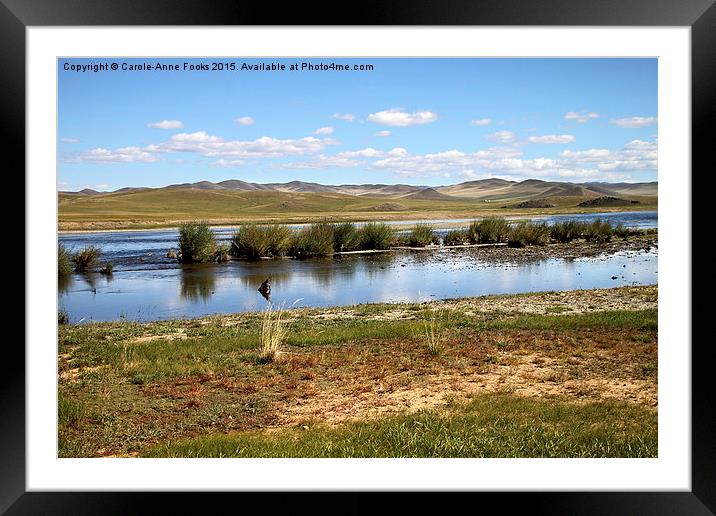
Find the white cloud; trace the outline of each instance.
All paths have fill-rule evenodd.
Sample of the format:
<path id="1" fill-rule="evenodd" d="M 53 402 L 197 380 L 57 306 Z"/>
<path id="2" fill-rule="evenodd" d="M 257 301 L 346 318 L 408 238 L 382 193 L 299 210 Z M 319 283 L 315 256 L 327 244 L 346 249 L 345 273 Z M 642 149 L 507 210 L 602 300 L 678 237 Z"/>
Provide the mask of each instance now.
<path id="1" fill-rule="evenodd" d="M 321 127 L 317 129 L 313 132 L 313 134 L 318 135 L 328 135 L 333 133 L 334 132 L 334 128 L 330 126 L 324 126 L 326 127 Z"/>
<path id="2" fill-rule="evenodd" d="M 513 132 L 505 130 L 499 131 L 486 136 L 487 139 L 498 143 L 504 143 L 502 144 L 513 143 L 515 140 L 515 136 Z"/>
<path id="3" fill-rule="evenodd" d="M 231 168 L 243 166 L 246 162 L 243 160 L 229 160 L 222 158 L 219 159 L 212 164 L 217 167 L 224 168 Z"/>
<path id="4" fill-rule="evenodd" d="M 349 122 L 354 122 L 356 118 L 354 114 L 347 113 L 343 114 L 339 113 L 335 113 L 332 115 L 332 119 L 333 118 Z"/>
<path id="5" fill-rule="evenodd" d="M 287 163 L 279 166 L 279 168 L 300 169 L 336 168 L 350 168 L 358 165 L 358 161 L 347 157 L 335 156 L 327 156 L 322 154 L 310 160 Z"/>
<path id="6" fill-rule="evenodd" d="M 71 155 L 64 161 L 69 163 L 88 162 L 104 163 L 155 162 L 162 160 L 161 153 L 176 152 L 196 153 L 205 157 L 214 158 L 252 159 L 307 155 L 320 153 L 330 145 L 339 144 L 337 140 L 326 138 L 306 137 L 298 139 L 280 139 L 263 136 L 254 140 L 226 140 L 221 137 L 207 134 L 204 130 L 191 133 L 181 133 L 173 135 L 169 140 L 156 144 L 150 144 L 144 147 L 126 147 L 112 150 L 101 148 L 94 149 L 80 154 Z"/>
<path id="7" fill-rule="evenodd" d="M 255 122 L 253 118 L 249 116 L 242 116 L 244 117 L 240 117 L 233 119 L 236 124 L 245 126 L 254 124 Z"/>
<path id="8" fill-rule="evenodd" d="M 160 129 L 180 129 L 184 127 L 183 123 L 178 120 L 164 120 L 148 124 L 148 127 Z"/>
<path id="9" fill-rule="evenodd" d="M 648 126 L 653 125 L 657 123 L 657 117 L 625 117 L 627 118 L 612 119 L 611 123 L 623 128 L 639 128 Z"/>
<path id="10" fill-rule="evenodd" d="M 421 111 L 409 113 L 399 108 L 393 108 L 368 115 L 368 120 L 375 123 L 396 127 L 406 127 L 410 126 L 428 124 L 436 121 L 438 117 L 436 113 L 429 111 Z"/>
<path id="11" fill-rule="evenodd" d="M 488 125 L 492 122 L 492 118 L 483 118 L 481 119 L 475 119 L 470 121 L 471 125 L 476 126 L 484 126 Z"/>
<path id="12" fill-rule="evenodd" d="M 564 117 L 567 120 L 573 120 L 579 123 L 585 123 L 591 119 L 599 118 L 599 114 L 592 112 L 575 112 L 571 111 L 566 113 Z"/>
<path id="13" fill-rule="evenodd" d="M 397 147 L 386 153 L 390 156 L 408 156 L 408 152 L 405 148 Z"/>
<path id="14" fill-rule="evenodd" d="M 553 158 L 543 157 L 524 159 L 519 148 L 496 147 L 471 153 L 454 150 L 422 155 L 411 155 L 406 152 L 399 156 L 390 156 L 374 161 L 370 166 L 375 169 L 388 170 L 405 177 L 418 177 L 435 176 L 469 178 L 486 177 L 500 177 L 508 179 L 545 178 L 565 179 L 622 180 L 628 177 L 628 173 L 634 171 L 657 171 L 657 143 L 639 140 L 633 140 L 619 150 L 599 149 L 591 149 L 576 151 L 565 150 Z"/>
<path id="15" fill-rule="evenodd" d="M 160 161 L 162 158 L 153 153 L 138 147 L 125 147 L 112 150 L 101 148 L 97 148 L 69 157 L 66 161 L 70 163 L 92 162 L 95 163 L 132 163 L 136 162 L 143 163 L 152 163 Z"/>
<path id="16" fill-rule="evenodd" d="M 313 154 L 323 151 L 328 146 L 340 143 L 336 140 L 325 138 L 306 137 L 299 139 L 279 139 L 265 136 L 252 140 L 226 140 L 220 137 L 209 135 L 203 131 L 192 133 L 182 133 L 175 135 L 169 140 L 158 145 L 152 146 L 152 150 L 167 152 L 195 152 L 206 157 L 258 158 Z"/>
<path id="17" fill-rule="evenodd" d="M 572 135 L 562 134 L 564 135 L 554 135 L 532 136 L 527 139 L 531 143 L 554 144 L 560 144 L 571 143 L 575 141 L 575 137 Z"/>
<path id="18" fill-rule="evenodd" d="M 392 135 L 392 132 L 388 130 L 383 130 L 375 133 L 375 136 L 380 137 L 388 137 Z"/>
<path id="19" fill-rule="evenodd" d="M 349 151 L 338 153 L 337 156 L 341 157 L 354 158 L 358 157 L 365 158 L 369 158 L 383 156 L 384 152 L 383 152 L 370 147 L 364 149 L 355 151 Z"/>
<path id="20" fill-rule="evenodd" d="M 65 138 L 61 138 L 61 142 L 63 143 L 72 144 L 80 143 L 80 139 L 76 138 L 66 137 Z"/>

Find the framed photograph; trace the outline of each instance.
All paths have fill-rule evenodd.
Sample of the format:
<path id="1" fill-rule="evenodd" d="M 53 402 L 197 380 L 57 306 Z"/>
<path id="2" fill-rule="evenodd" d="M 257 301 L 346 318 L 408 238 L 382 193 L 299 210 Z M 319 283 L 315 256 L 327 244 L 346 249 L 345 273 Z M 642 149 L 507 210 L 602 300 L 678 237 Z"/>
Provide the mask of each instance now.
<path id="1" fill-rule="evenodd" d="M 262 6 L 240 9 L 234 3 L 157 2 L 142 13 L 122 3 L 2 1 L 3 115 L 26 189 L 26 341 L 4 379 L 1 508 L 9 514 L 125 512 L 139 507 L 146 492 L 352 491 L 353 511 L 370 503 L 361 497 L 376 491 L 456 491 L 514 499 L 541 513 L 710 514 L 716 506 L 705 351 L 692 343 L 692 170 L 705 158 L 705 126 L 713 110 L 715 8 L 712 1 L 600 4 L 556 0 L 475 5 L 464 2 L 360 6 L 348 26 L 327 14 L 315 19 L 294 7 L 277 14 Z"/>

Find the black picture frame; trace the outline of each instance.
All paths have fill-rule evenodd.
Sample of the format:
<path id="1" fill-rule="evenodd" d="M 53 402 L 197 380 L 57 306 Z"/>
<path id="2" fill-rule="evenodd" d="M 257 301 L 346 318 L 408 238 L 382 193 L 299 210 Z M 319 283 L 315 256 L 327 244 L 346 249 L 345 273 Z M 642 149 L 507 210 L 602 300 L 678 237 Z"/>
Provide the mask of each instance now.
<path id="1" fill-rule="evenodd" d="M 681 26 L 691 27 L 692 61 L 692 168 L 706 172 L 707 152 L 712 145 L 707 140 L 707 126 L 713 118 L 716 77 L 716 7 L 712 0 L 501 0 L 430 2 L 426 0 L 363 1 L 352 4 L 320 2 L 283 4 L 278 9 L 275 4 L 225 0 L 39 0 L 0 0 L 0 109 L 4 137 L 0 142 L 14 166 L 5 170 L 25 170 L 25 29 L 30 26 L 193 25 L 424 25 Z M 503 510 L 520 508 L 533 514 L 715 514 L 716 508 L 716 483 L 713 476 L 716 453 L 713 398 L 711 392 L 708 352 L 710 340 L 683 343 L 685 349 L 692 345 L 692 490 L 688 492 L 470 493 L 451 495 L 450 502 L 467 502 L 467 507 L 486 508 L 485 502 L 499 503 Z M 161 504 L 163 513 L 193 511 L 196 502 L 185 493 L 133 493 L 25 492 L 25 350 L 7 339 L 4 370 L 0 378 L 0 514 L 125 514 L 150 512 L 147 497 Z M 242 506 L 248 509 L 256 503 L 270 505 L 270 511 L 355 513 L 375 510 L 374 494 L 352 493 L 342 495 L 340 512 L 329 497 L 308 501 L 306 492 L 285 496 L 256 493 L 212 493 L 212 501 L 233 503 L 240 497 Z M 401 511 L 418 510 L 425 505 L 425 493 L 414 493 L 401 499 Z M 17 186 L 25 190 L 24 181 Z"/>

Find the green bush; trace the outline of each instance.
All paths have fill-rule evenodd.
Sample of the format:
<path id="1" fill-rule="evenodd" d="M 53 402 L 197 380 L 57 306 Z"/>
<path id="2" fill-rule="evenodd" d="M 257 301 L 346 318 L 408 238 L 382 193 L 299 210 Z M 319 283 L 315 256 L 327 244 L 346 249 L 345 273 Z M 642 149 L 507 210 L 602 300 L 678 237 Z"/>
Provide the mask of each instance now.
<path id="1" fill-rule="evenodd" d="M 178 243 L 180 251 L 181 261 L 187 263 L 199 263 L 208 262 L 213 260 L 216 247 L 216 243 L 214 235 L 207 223 L 202 221 L 186 222 L 179 226 L 179 238 Z"/>
<path id="2" fill-rule="evenodd" d="M 510 226 L 504 218 L 498 217 L 488 217 L 479 221 L 473 221 L 467 229 L 467 233 L 469 242 L 475 244 L 496 243 L 506 241 L 510 232 Z"/>
<path id="3" fill-rule="evenodd" d="M 407 245 L 411 247 L 424 247 L 437 241 L 438 241 L 431 224 L 425 223 L 417 223 L 411 230 L 406 239 Z"/>
<path id="4" fill-rule="evenodd" d="M 246 257 L 252 259 L 271 256 L 275 257 L 280 256 L 285 256 L 292 242 L 292 233 L 288 226 L 278 224 L 268 225 L 245 224 L 239 227 L 233 234 L 231 246 L 231 253 L 237 256 Z"/>
<path id="5" fill-rule="evenodd" d="M 62 244 L 58 244 L 58 275 L 67 275 L 71 273 L 73 268 L 72 265 L 72 260 L 69 251 Z"/>
<path id="6" fill-rule="evenodd" d="M 545 223 L 525 222 L 516 225 L 510 228 L 510 232 L 508 238 L 508 247 L 523 247 L 529 245 L 543 245 L 549 243 L 550 233 L 550 227 Z"/>
<path id="7" fill-rule="evenodd" d="M 333 225 L 333 249 L 338 252 L 347 251 L 351 251 L 357 249 L 359 245 L 359 235 L 355 224 L 348 222 Z"/>
<path id="8" fill-rule="evenodd" d="M 99 272 L 106 275 L 111 275 L 113 272 L 113 265 L 111 262 L 107 262 L 104 267 L 101 268 Z"/>
<path id="9" fill-rule="evenodd" d="M 387 223 L 369 222 L 360 228 L 358 232 L 359 236 L 359 247 L 363 250 L 383 250 L 389 248 L 393 239 L 394 235 L 393 231 Z"/>
<path id="10" fill-rule="evenodd" d="M 614 227 L 613 233 L 618 237 L 623 239 L 640 234 L 640 230 L 636 229 L 625 227 L 621 222 Z"/>
<path id="11" fill-rule="evenodd" d="M 92 246 L 88 246 L 75 253 L 72 259 L 74 266 L 74 270 L 77 272 L 85 272 L 96 263 L 97 259 L 101 254 L 101 252 L 99 248 Z"/>
<path id="12" fill-rule="evenodd" d="M 455 230 L 450 230 L 446 235 L 443 240 L 443 244 L 447 246 L 461 245 L 468 244 L 470 241 L 468 231 L 463 229 L 457 229 Z"/>
<path id="13" fill-rule="evenodd" d="M 334 251 L 334 229 L 332 224 L 323 222 L 305 226 L 295 234 L 290 249 L 289 254 L 296 257 L 301 258 L 324 256 L 331 256 Z"/>
<path id="14" fill-rule="evenodd" d="M 550 227 L 550 235 L 553 240 L 562 243 L 568 243 L 575 239 L 583 237 L 586 224 L 581 222 L 571 220 L 568 221 L 556 223 Z"/>
<path id="15" fill-rule="evenodd" d="M 614 233 L 614 230 L 609 221 L 604 221 L 600 219 L 597 219 L 585 226 L 584 237 L 587 241 L 602 242 L 610 241 Z"/>

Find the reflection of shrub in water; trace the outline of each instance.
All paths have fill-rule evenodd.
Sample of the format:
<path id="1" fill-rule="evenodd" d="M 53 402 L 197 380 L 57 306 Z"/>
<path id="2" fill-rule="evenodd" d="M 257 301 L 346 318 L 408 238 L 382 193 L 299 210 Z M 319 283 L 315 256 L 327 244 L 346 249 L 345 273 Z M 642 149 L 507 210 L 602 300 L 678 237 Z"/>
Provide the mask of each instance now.
<path id="1" fill-rule="evenodd" d="M 204 300 L 208 300 L 211 294 L 215 289 L 215 277 L 213 271 L 209 270 L 183 270 L 181 276 L 180 293 L 182 298 L 191 301 Z"/>
<path id="2" fill-rule="evenodd" d="M 58 289 L 59 293 L 65 293 L 69 291 L 73 282 L 73 278 L 72 275 L 68 275 L 58 275 Z"/>

